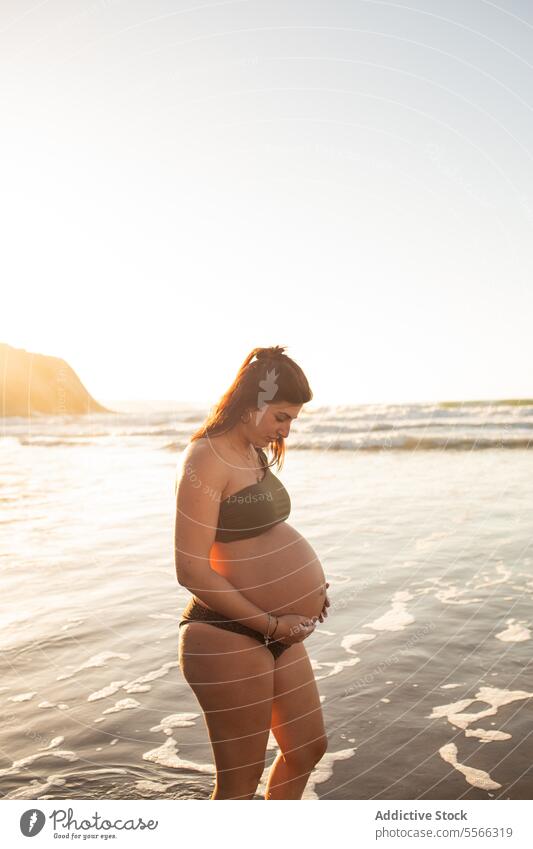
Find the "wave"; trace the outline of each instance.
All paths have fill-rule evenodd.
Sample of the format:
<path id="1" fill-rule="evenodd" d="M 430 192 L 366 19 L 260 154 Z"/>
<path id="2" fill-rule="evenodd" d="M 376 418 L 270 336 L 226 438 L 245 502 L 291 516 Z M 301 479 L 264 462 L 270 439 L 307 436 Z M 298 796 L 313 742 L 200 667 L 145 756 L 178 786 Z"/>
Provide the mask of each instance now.
<path id="1" fill-rule="evenodd" d="M 297 450 L 382 451 L 516 449 L 529 449 L 533 439 L 533 404 L 528 398 L 508 401 L 471 401 L 459 402 L 324 406 L 305 412 L 292 428 L 287 448 Z M 151 406 L 108 418 L 108 428 L 99 416 L 98 423 L 78 418 L 70 422 L 42 419 L 29 429 L 27 422 L 5 421 L 0 444 L 4 452 L 20 446 L 62 447 L 90 446 L 138 448 L 145 445 L 155 450 L 180 451 L 188 445 L 192 434 L 205 415 L 205 411 L 178 404 L 171 410 L 155 409 Z"/>
<path id="2" fill-rule="evenodd" d="M 490 449 L 529 449 L 533 447 L 533 437 L 529 439 L 525 438 L 505 439 L 486 437 L 445 436 L 435 437 L 422 436 L 418 437 L 398 435 L 394 437 L 387 437 L 383 439 L 360 439 L 356 440 L 344 439 L 326 439 L 302 440 L 291 442 L 289 446 L 291 450 L 376 451 L 408 451 L 441 450 L 468 451 Z M 186 447 L 187 441 L 182 442 L 171 442 L 162 446 L 162 450 L 180 452 Z"/>
<path id="3" fill-rule="evenodd" d="M 57 439 L 44 437 L 42 438 L 19 438 L 19 444 L 23 445 L 44 447 L 67 446 L 86 446 L 99 444 L 95 440 L 91 439 L 82 440 L 70 439 Z"/>
<path id="4" fill-rule="evenodd" d="M 450 419 L 444 422 L 420 419 L 407 422 L 373 422 L 361 423 L 361 426 L 352 426 L 348 424 L 339 424 L 335 422 L 327 422 L 313 425 L 307 429 L 304 424 L 300 430 L 306 435 L 317 434 L 317 435 L 329 433 L 333 435 L 356 433 L 383 432 L 413 430 L 449 429 L 454 426 L 465 429 L 466 427 L 492 429 L 499 427 L 505 430 L 522 430 L 527 431 L 531 430 L 533 436 L 533 423 L 521 421 L 484 421 L 472 420 L 467 422 L 459 420 L 455 421 Z"/>
<path id="5" fill-rule="evenodd" d="M 499 400 L 467 401 L 457 401 L 439 402 L 436 406 L 443 408 L 464 407 L 487 406 L 485 407 L 500 406 L 511 406 L 515 407 L 526 406 L 533 407 L 533 399 L 501 399 Z"/>

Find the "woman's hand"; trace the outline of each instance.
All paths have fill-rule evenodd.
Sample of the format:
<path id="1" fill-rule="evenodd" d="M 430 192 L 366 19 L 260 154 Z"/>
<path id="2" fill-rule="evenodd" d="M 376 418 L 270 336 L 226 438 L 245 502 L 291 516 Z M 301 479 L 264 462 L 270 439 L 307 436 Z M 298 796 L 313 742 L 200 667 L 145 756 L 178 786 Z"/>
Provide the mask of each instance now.
<path id="1" fill-rule="evenodd" d="M 326 593 L 324 605 L 320 614 L 318 618 L 318 621 L 323 622 L 324 618 L 328 616 L 327 607 L 331 606 L 330 605 L 330 602 L 328 597 L 327 592 Z M 329 582 L 326 582 L 326 590 L 329 586 Z"/>
<path id="2" fill-rule="evenodd" d="M 316 626 L 316 622 L 313 618 L 297 614 L 285 614 L 277 617 L 278 624 L 271 639 L 278 640 L 284 644 L 291 645 L 294 643 L 301 642 L 305 639 L 312 633 Z"/>

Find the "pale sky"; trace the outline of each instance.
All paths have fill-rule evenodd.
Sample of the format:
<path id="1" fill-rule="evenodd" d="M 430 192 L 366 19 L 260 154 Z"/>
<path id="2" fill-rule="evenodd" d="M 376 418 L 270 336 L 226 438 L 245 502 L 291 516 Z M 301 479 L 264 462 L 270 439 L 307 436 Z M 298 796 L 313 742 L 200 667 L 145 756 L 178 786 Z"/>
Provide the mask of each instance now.
<path id="1" fill-rule="evenodd" d="M 533 64 L 533 5 L 518 1 L 411 0 L 405 3 L 351 0 L 237 0 L 223 3 L 187 0 L 2 0 L 0 11 L 1 280 L 0 342 L 66 358 L 96 399 L 169 399 L 213 402 L 226 389 L 250 348 L 283 343 L 306 372 L 318 403 L 361 403 L 532 397 Z"/>

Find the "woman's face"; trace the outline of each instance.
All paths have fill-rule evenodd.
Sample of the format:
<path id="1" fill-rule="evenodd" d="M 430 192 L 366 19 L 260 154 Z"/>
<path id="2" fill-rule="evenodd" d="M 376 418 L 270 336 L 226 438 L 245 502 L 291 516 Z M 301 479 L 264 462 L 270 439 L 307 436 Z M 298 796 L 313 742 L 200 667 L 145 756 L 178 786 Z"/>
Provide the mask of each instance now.
<path id="1" fill-rule="evenodd" d="M 281 437 L 287 440 L 292 422 L 296 419 L 299 413 L 302 408 L 303 404 L 297 405 L 280 402 L 281 403 L 267 403 L 260 409 L 253 411 L 250 420 L 250 424 L 254 431 L 252 441 L 259 446 L 263 447 L 274 441 L 277 441 Z"/>

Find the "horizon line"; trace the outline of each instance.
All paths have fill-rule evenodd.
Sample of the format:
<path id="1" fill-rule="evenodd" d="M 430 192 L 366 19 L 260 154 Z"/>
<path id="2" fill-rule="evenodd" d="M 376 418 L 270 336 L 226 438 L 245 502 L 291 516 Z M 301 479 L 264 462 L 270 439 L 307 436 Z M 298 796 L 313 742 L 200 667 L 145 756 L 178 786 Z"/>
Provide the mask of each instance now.
<path id="1" fill-rule="evenodd" d="M 441 405 L 450 404 L 456 405 L 465 404 L 488 404 L 533 405 L 533 397 L 523 396 L 511 397 L 507 396 L 499 398 L 433 399 L 412 399 L 397 401 L 376 400 L 372 401 L 354 401 L 326 399 L 319 403 L 315 398 L 304 404 L 318 407 L 325 406 L 399 406 L 411 404 L 437 404 Z M 103 404 L 120 403 L 159 403 L 201 406 L 208 408 L 215 405 L 216 401 L 167 398 L 101 398 L 99 402 Z"/>

